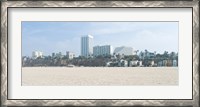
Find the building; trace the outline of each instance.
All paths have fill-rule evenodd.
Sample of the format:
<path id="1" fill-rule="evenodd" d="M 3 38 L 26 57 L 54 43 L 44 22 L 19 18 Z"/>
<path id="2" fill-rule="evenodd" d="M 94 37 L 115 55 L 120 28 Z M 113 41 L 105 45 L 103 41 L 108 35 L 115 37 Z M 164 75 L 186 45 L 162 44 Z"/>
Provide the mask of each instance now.
<path id="1" fill-rule="evenodd" d="M 118 63 L 118 67 L 128 67 L 128 61 L 124 60 L 119 60 Z"/>
<path id="2" fill-rule="evenodd" d="M 129 61 L 129 67 L 131 67 L 138 66 L 138 62 L 140 61 L 137 60 L 135 61 Z"/>
<path id="3" fill-rule="evenodd" d="M 146 50 L 144 51 L 146 52 L 142 52 L 142 50 L 139 55 L 139 58 L 142 59 L 147 58 L 151 58 L 155 57 L 156 53 L 157 52 L 152 53 L 154 52 L 150 52 Z"/>
<path id="4" fill-rule="evenodd" d="M 122 46 L 120 47 L 116 47 L 114 51 L 114 54 L 119 55 L 136 55 L 136 51 L 134 51 L 132 47 L 128 47 Z"/>
<path id="5" fill-rule="evenodd" d="M 63 57 L 62 52 L 58 52 L 60 53 L 56 53 L 56 57 L 58 58 L 62 58 Z"/>
<path id="6" fill-rule="evenodd" d="M 178 61 L 177 60 L 173 60 L 173 64 L 171 65 L 175 66 L 178 66 Z"/>
<path id="7" fill-rule="evenodd" d="M 87 58 L 91 56 L 92 56 L 93 52 L 93 36 L 89 35 L 88 35 L 81 37 L 81 56 L 87 57 Z"/>
<path id="8" fill-rule="evenodd" d="M 61 54 L 63 53 L 62 52 L 57 52 L 59 53 L 52 53 L 52 58 L 61 58 L 65 56 Z"/>
<path id="9" fill-rule="evenodd" d="M 75 54 L 71 52 L 67 51 L 66 53 L 66 57 L 69 59 L 73 59 L 75 56 Z"/>
<path id="10" fill-rule="evenodd" d="M 35 59 L 39 57 L 42 58 L 43 56 L 43 52 L 37 51 L 33 51 L 32 54 L 32 58 Z"/>
<path id="11" fill-rule="evenodd" d="M 54 58 L 56 54 L 54 53 L 52 53 L 52 57 Z"/>
<path id="12" fill-rule="evenodd" d="M 156 65 L 155 64 L 154 61 L 151 61 L 150 64 L 152 66 Z"/>
<path id="13" fill-rule="evenodd" d="M 136 61 L 129 61 L 129 67 L 132 67 L 141 66 L 139 67 L 143 66 L 142 63 L 142 61 L 134 60 Z"/>
<path id="14" fill-rule="evenodd" d="M 97 46 L 93 47 L 93 56 L 101 56 L 99 55 L 105 56 L 112 55 L 113 51 L 113 49 L 111 45 L 105 45 L 103 46 Z"/>
<path id="15" fill-rule="evenodd" d="M 142 61 L 139 61 L 139 65 L 140 67 L 143 66 Z"/>
<path id="16" fill-rule="evenodd" d="M 163 66 L 173 66 L 173 60 L 163 60 L 163 64 L 162 62 Z"/>
<path id="17" fill-rule="evenodd" d="M 159 61 L 157 65 L 160 67 L 163 66 L 163 61 Z"/>

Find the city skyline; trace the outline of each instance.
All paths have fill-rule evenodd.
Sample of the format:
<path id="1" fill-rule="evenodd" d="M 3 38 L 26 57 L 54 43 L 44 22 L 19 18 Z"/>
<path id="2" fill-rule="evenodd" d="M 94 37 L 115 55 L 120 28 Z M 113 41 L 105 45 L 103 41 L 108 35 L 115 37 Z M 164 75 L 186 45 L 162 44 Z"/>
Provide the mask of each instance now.
<path id="1" fill-rule="evenodd" d="M 144 51 L 146 49 L 150 51 L 157 51 L 158 53 L 162 53 L 166 51 L 172 52 L 170 51 L 178 52 L 178 22 L 22 22 L 22 56 L 31 56 L 32 51 L 38 50 L 43 52 L 45 56 L 46 55 L 50 55 L 55 52 L 59 52 L 66 53 L 66 51 L 74 52 L 77 57 L 81 54 L 80 45 L 81 47 L 81 37 L 89 34 L 94 37 L 94 42 L 93 46 L 102 45 L 110 45 L 116 48 L 116 47 L 125 46 L 132 47 L 136 50 Z"/>

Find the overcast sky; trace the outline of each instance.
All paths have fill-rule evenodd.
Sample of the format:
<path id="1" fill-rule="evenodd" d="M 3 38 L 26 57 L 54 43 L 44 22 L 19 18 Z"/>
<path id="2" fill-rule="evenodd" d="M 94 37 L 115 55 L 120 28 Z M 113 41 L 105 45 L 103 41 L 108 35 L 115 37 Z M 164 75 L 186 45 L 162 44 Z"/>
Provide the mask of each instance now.
<path id="1" fill-rule="evenodd" d="M 132 47 L 136 50 L 143 51 L 146 49 L 153 52 L 155 51 L 158 53 L 163 53 L 165 50 L 170 52 L 175 51 L 173 52 L 178 52 L 178 22 L 22 22 L 22 56 L 31 56 L 32 52 L 37 50 L 44 52 L 44 56 L 50 55 L 54 52 L 61 52 L 64 54 L 68 51 L 74 52 L 76 56 L 80 55 L 80 40 L 81 36 L 89 34 L 94 37 L 94 45 L 112 45 L 113 47 L 126 46 Z"/>

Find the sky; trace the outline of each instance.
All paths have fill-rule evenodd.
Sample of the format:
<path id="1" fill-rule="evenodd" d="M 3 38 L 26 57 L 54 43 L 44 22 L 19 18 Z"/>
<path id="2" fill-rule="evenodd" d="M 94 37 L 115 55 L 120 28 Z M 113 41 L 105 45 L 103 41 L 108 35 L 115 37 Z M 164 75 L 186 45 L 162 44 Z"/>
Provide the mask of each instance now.
<path id="1" fill-rule="evenodd" d="M 123 22 L 66 22 L 33 22 L 23 21 L 22 24 L 22 56 L 31 56 L 33 51 L 39 51 L 43 52 L 45 56 L 51 55 L 53 52 L 56 53 L 61 52 L 65 55 L 67 51 L 74 52 L 76 56 L 80 55 L 80 46 L 81 37 L 89 34 L 93 36 L 94 46 L 99 45 L 111 45 L 115 48 L 116 47 L 125 46 L 132 47 L 136 50 L 143 51 L 146 49 L 151 52 L 163 53 L 165 51 L 172 52 L 178 52 L 178 22 Z"/>

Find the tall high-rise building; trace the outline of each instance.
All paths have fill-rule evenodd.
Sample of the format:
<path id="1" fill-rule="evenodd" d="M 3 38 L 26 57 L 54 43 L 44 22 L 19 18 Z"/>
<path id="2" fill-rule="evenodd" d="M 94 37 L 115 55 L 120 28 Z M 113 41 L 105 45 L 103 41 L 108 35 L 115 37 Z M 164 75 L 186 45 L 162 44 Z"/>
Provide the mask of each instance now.
<path id="1" fill-rule="evenodd" d="M 97 46 L 93 47 L 93 55 L 96 56 L 102 55 L 103 56 L 112 55 L 113 51 L 112 46 L 110 45 L 105 45 L 103 46 Z"/>
<path id="2" fill-rule="evenodd" d="M 81 39 L 81 56 L 88 57 L 92 56 L 93 52 L 93 36 L 89 35 L 85 35 L 87 36 L 82 36 Z"/>

